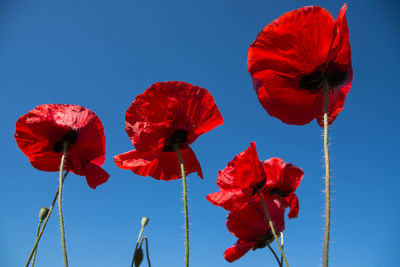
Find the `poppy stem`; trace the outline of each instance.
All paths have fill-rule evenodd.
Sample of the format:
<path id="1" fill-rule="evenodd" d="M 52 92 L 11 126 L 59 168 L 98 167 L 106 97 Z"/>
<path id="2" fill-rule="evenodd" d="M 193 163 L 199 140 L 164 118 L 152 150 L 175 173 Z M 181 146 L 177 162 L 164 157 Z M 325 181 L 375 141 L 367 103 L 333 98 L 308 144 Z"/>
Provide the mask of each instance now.
<path id="1" fill-rule="evenodd" d="M 68 261 L 66 248 L 65 239 L 65 234 L 63 217 L 62 206 L 62 199 L 63 179 L 63 173 L 66 155 L 68 145 L 68 141 L 64 141 L 63 144 L 63 154 L 61 158 L 60 168 L 59 175 L 59 189 L 58 200 L 59 214 L 60 220 L 61 238 L 63 254 L 64 262 L 64 267 L 68 267 Z"/>
<path id="2" fill-rule="evenodd" d="M 131 267 L 135 266 L 134 265 L 135 260 L 136 258 L 137 250 L 139 246 L 139 242 L 141 245 L 140 240 L 141 242 L 141 237 L 143 233 L 145 226 L 146 225 L 142 224 L 141 229 L 139 233 L 139 234 L 136 245 L 132 260 L 131 265 Z"/>
<path id="3" fill-rule="evenodd" d="M 51 205 L 48 213 L 42 227 L 40 232 L 36 239 L 35 243 L 30 254 L 26 263 L 24 267 L 28 267 L 33 255 L 37 251 L 37 247 L 45 228 L 49 219 L 58 197 L 59 192 L 59 188 L 58 188 Z M 64 174 L 63 179 L 63 183 L 68 173 L 68 171 Z"/>
<path id="4" fill-rule="evenodd" d="M 143 241 L 144 239 L 146 242 L 146 257 L 148 262 L 148 266 L 151 267 L 149 252 L 148 245 L 148 239 L 149 238 L 145 237 L 141 240 Z"/>
<path id="5" fill-rule="evenodd" d="M 284 248 L 284 239 L 283 232 L 280 233 L 281 237 L 280 236 L 281 240 L 281 244 L 283 250 Z M 280 267 L 284 266 L 283 265 L 283 256 L 281 253 Z"/>
<path id="6" fill-rule="evenodd" d="M 146 236 L 142 238 L 140 244 L 140 248 L 142 245 L 143 241 L 146 241 L 146 256 L 148 264 L 149 267 L 151 267 L 150 259 L 149 255 L 148 246 L 148 239 Z"/>
<path id="7" fill-rule="evenodd" d="M 39 221 L 37 231 L 36 238 L 38 238 L 40 232 L 41 226 L 43 222 L 42 218 L 41 220 L 40 218 Z M 31 267 L 34 267 L 34 265 L 36 257 L 37 250 L 35 250 L 33 256 Z"/>
<path id="8" fill-rule="evenodd" d="M 323 80 L 324 94 L 324 146 L 325 168 L 325 231 L 324 236 L 323 259 L 323 267 L 328 267 L 329 242 L 330 232 L 330 173 L 329 149 L 328 129 L 329 129 L 328 119 L 329 111 L 329 87 L 328 83 L 326 79 Z"/>
<path id="9" fill-rule="evenodd" d="M 189 222 L 188 215 L 187 194 L 187 187 L 186 178 L 183 160 L 178 145 L 176 145 L 175 148 L 179 158 L 181 171 L 182 176 L 183 192 L 184 207 L 185 221 L 185 267 L 189 267 Z"/>
<path id="10" fill-rule="evenodd" d="M 273 254 L 275 258 L 279 265 L 280 266 L 281 266 L 281 262 L 278 257 L 276 253 L 270 245 L 271 244 L 267 244 L 268 247 Z"/>
<path id="11" fill-rule="evenodd" d="M 267 206 L 264 199 L 261 194 L 259 190 L 257 189 L 256 191 L 260 199 L 265 211 L 267 219 L 271 229 L 271 231 L 278 246 L 281 252 L 281 254 L 285 263 L 286 267 L 289 267 L 289 265 L 287 261 L 286 256 L 276 234 L 275 227 L 274 229 L 273 223 L 270 216 Z"/>

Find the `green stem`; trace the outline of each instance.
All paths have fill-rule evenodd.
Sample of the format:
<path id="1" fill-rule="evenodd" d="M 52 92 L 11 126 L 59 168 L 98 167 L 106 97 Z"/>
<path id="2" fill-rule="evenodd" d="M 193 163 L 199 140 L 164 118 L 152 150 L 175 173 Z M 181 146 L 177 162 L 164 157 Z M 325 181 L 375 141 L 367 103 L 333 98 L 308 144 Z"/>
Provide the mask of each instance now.
<path id="1" fill-rule="evenodd" d="M 148 266 L 151 267 L 150 259 L 149 255 L 148 244 L 148 239 L 147 237 L 143 237 L 140 244 L 140 248 L 142 245 L 143 241 L 146 241 L 146 257 L 148 262 Z"/>
<path id="2" fill-rule="evenodd" d="M 280 233 L 281 237 L 280 236 L 281 240 L 281 244 L 283 250 L 284 248 L 284 241 L 283 232 Z M 281 253 L 280 267 L 284 266 L 283 265 L 283 256 Z"/>
<path id="3" fill-rule="evenodd" d="M 268 247 L 273 254 L 275 258 L 279 265 L 280 266 L 281 266 L 281 262 L 278 257 L 276 253 L 272 248 L 270 245 L 271 244 L 267 244 Z"/>
<path id="4" fill-rule="evenodd" d="M 176 145 L 175 148 L 179 158 L 181 171 L 183 188 L 184 211 L 185 217 L 185 267 L 189 267 L 189 222 L 188 215 L 187 194 L 187 187 L 186 178 L 183 160 L 178 145 Z"/>
<path id="5" fill-rule="evenodd" d="M 274 229 L 273 223 L 270 217 L 267 206 L 259 190 L 257 189 L 256 191 L 260 199 L 265 211 L 267 219 L 271 229 L 271 231 L 278 246 L 281 252 L 281 254 L 285 263 L 286 267 L 289 267 L 289 265 L 287 261 L 286 256 L 280 243 L 276 234 L 275 227 Z"/>
<path id="6" fill-rule="evenodd" d="M 324 94 L 324 146 L 325 168 L 325 231 L 324 236 L 323 259 L 323 267 L 328 267 L 329 242 L 330 234 L 330 192 L 330 171 L 329 148 L 329 144 L 328 133 L 329 127 L 328 123 L 329 107 L 329 87 L 328 83 L 326 79 L 323 80 Z"/>
<path id="7" fill-rule="evenodd" d="M 59 213 L 60 221 L 61 237 L 62 249 L 63 253 L 64 265 L 66 267 L 68 267 L 68 261 L 66 248 L 65 239 L 65 234 L 63 217 L 62 206 L 62 199 L 63 179 L 63 173 L 66 155 L 68 143 L 69 142 L 65 141 L 63 143 L 63 154 L 61 160 L 59 175 L 59 188 L 58 201 Z"/>
<path id="8" fill-rule="evenodd" d="M 134 265 L 136 255 L 140 240 L 141 240 L 141 237 L 143 233 L 145 226 L 146 225 L 142 225 L 141 228 L 137 241 L 135 249 L 132 260 L 131 265 L 131 267 L 135 266 Z"/>
<path id="9" fill-rule="evenodd" d="M 37 231 L 36 239 L 37 238 L 38 238 L 40 231 L 43 220 L 39 220 Z M 35 253 L 34 251 L 32 262 L 31 267 L 34 267 L 34 265 L 36 257 L 37 250 L 35 250 Z"/>
<path id="10" fill-rule="evenodd" d="M 59 188 L 58 188 L 51 205 L 48 213 L 42 227 L 40 232 L 36 239 L 35 243 L 33 247 L 26 263 L 24 267 L 28 267 L 34 253 L 36 252 L 38 244 L 41 238 L 45 228 L 49 219 L 58 197 L 59 192 Z M 64 174 L 63 179 L 63 183 L 68 173 L 68 171 Z"/>

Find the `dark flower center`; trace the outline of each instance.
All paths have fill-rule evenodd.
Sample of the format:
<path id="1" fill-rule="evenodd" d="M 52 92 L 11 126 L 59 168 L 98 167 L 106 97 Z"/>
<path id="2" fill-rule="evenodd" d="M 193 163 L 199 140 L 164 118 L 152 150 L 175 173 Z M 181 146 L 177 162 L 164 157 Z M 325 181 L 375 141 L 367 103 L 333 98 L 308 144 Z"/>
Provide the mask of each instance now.
<path id="1" fill-rule="evenodd" d="M 256 249 L 263 248 L 272 241 L 273 237 L 273 235 L 271 231 L 270 231 L 264 236 L 263 236 L 261 240 L 257 242 L 254 248 Z"/>
<path id="2" fill-rule="evenodd" d="M 270 190 L 270 194 L 276 195 L 281 197 L 285 197 L 289 196 L 289 193 L 281 191 L 282 190 L 277 189 L 273 188 L 275 189 Z"/>
<path id="3" fill-rule="evenodd" d="M 63 150 L 63 145 L 64 141 L 67 141 L 68 145 L 75 143 L 78 136 L 78 132 L 74 130 L 71 129 L 62 137 L 60 141 L 56 142 L 53 147 L 53 151 L 57 153 L 61 153 Z"/>
<path id="4" fill-rule="evenodd" d="M 323 79 L 326 79 L 330 88 L 336 87 L 342 84 L 346 81 L 348 74 L 348 73 L 337 69 L 334 69 L 324 72 L 321 70 L 316 70 L 313 72 L 309 74 L 302 77 L 300 81 L 300 88 L 310 90 L 315 90 L 321 88 Z"/>
<path id="5" fill-rule="evenodd" d="M 253 194 L 254 196 L 257 192 L 257 190 L 261 190 L 264 186 L 266 182 L 266 178 L 264 178 L 263 181 L 258 184 L 257 184 L 251 188 L 253 188 Z"/>
<path id="6" fill-rule="evenodd" d="M 187 131 L 183 129 L 179 129 L 175 131 L 172 136 L 166 139 L 164 143 L 163 151 L 167 152 L 171 152 L 175 151 L 175 147 L 177 146 L 181 147 L 183 145 L 187 142 Z"/>

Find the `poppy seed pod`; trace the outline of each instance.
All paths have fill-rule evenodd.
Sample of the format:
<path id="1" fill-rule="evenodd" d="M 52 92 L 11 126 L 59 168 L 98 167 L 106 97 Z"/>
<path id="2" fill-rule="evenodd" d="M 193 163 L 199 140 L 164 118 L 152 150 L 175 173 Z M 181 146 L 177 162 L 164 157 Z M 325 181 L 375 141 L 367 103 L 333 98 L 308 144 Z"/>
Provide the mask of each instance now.
<path id="1" fill-rule="evenodd" d="M 39 215 L 39 220 L 42 221 L 47 217 L 49 210 L 48 208 L 44 207 L 43 206 L 40 210 Z"/>
<path id="2" fill-rule="evenodd" d="M 145 216 L 143 217 L 142 218 L 141 223 L 142 227 L 144 227 L 148 224 L 149 220 L 149 218 Z"/>

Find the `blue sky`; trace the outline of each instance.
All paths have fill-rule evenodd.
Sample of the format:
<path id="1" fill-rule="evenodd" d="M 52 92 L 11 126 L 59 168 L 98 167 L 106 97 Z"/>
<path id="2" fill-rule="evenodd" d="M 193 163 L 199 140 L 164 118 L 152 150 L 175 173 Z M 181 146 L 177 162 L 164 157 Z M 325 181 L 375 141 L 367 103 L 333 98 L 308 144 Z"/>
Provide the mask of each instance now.
<path id="1" fill-rule="evenodd" d="M 94 190 L 88 187 L 83 177 L 71 174 L 66 180 L 63 197 L 67 244 L 70 266 L 129 267 L 142 216 L 151 218 L 144 234 L 149 237 L 151 259 L 154 266 L 175 267 L 184 264 L 183 210 L 181 181 L 166 182 L 138 176 L 116 167 L 111 157 L 133 148 L 124 130 L 124 113 L 135 97 L 156 81 L 181 80 L 207 88 L 213 96 L 224 118 L 225 124 L 200 137 L 192 146 L 202 166 L 204 181 L 193 174 L 188 177 L 191 245 L 191 266 L 276 266 L 273 256 L 265 249 L 251 252 L 230 265 L 222 257 L 223 251 L 237 241 L 227 230 L 225 224 L 227 212 L 210 204 L 204 197 L 209 193 L 217 191 L 216 176 L 236 154 L 246 149 L 251 141 L 256 141 L 260 159 L 279 157 L 302 168 L 306 174 L 297 192 L 300 202 L 299 218 L 286 221 L 286 252 L 291 266 L 321 266 L 324 198 L 323 189 L 322 130 L 315 121 L 305 126 L 289 126 L 269 116 L 259 103 L 253 90 L 246 64 L 248 47 L 263 27 L 284 13 L 305 5 L 320 5 L 336 16 L 343 3 L 339 1 L 259 0 L 236 1 L 220 0 L 189 1 L 171 0 L 126 1 L 86 0 L 55 1 L 1 0 L 0 7 L 0 84 L 3 100 L 0 110 L 2 115 L 0 201 L 0 266 L 11 267 L 24 265 L 33 244 L 39 208 L 50 204 L 58 184 L 57 173 L 40 172 L 32 167 L 13 139 L 15 120 L 39 104 L 52 103 L 80 104 L 94 111 L 101 119 L 105 129 L 107 148 L 105 168 L 111 175 L 109 182 Z M 354 80 L 345 107 L 331 128 L 331 156 L 333 192 L 331 266 L 400 266 L 398 189 L 400 184 L 397 168 L 399 161 L 399 68 L 400 26 L 397 1 L 349 0 L 347 14 L 352 50 Z M 39 247 L 36 266 L 46 267 L 63 266 L 57 213 L 53 213 Z"/>

